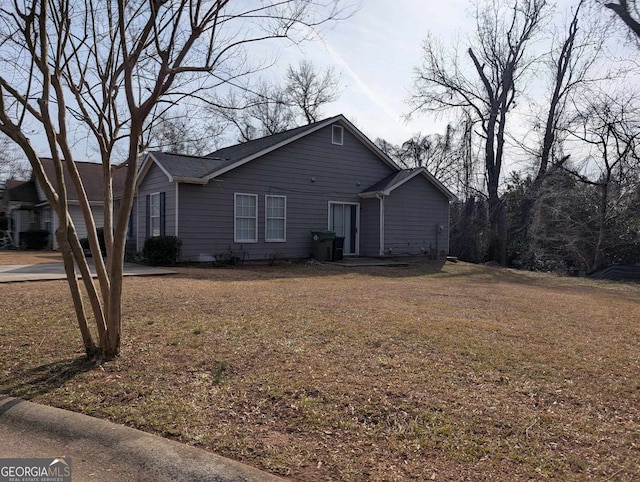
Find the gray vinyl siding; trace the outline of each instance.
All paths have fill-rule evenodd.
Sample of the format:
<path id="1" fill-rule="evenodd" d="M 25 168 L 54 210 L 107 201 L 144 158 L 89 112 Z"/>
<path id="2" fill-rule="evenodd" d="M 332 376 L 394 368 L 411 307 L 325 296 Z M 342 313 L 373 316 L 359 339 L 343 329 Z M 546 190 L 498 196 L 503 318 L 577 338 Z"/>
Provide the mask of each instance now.
<path id="1" fill-rule="evenodd" d="M 368 252 L 377 233 L 372 230 L 376 223 L 363 220 L 368 217 L 369 205 L 364 209 L 364 202 L 357 194 L 394 171 L 345 129 L 343 146 L 331 144 L 331 125 L 322 129 L 224 174 L 204 185 L 179 184 L 179 234 L 182 240 L 182 257 L 186 260 L 197 260 L 203 255 L 218 255 L 232 250 L 236 256 L 245 256 L 251 260 L 268 258 L 273 255 L 288 257 L 308 257 L 311 252 L 311 230 L 327 230 L 329 201 L 361 203 L 360 253 Z M 256 194 L 258 198 L 258 243 L 234 243 L 234 193 Z M 287 196 L 286 242 L 265 242 L 265 198 L 266 194 Z M 141 192 L 140 201 L 145 202 Z M 167 200 L 167 207 L 173 202 Z M 140 211 L 145 213 L 142 205 Z"/>
<path id="2" fill-rule="evenodd" d="M 441 254 L 448 254 L 449 212 L 449 200 L 426 179 L 422 175 L 418 175 L 392 191 L 385 201 L 385 254 L 402 255 L 413 255 L 431 252 Z M 438 224 L 443 226 L 442 231 L 438 232 Z"/>
<path id="3" fill-rule="evenodd" d="M 148 220 L 146 219 L 147 199 L 147 195 L 154 193 L 165 192 L 164 212 L 165 232 L 166 235 L 175 235 L 175 221 L 176 223 L 175 198 L 176 188 L 174 183 L 170 182 L 166 174 L 153 162 L 138 188 L 137 200 L 134 206 L 132 215 L 136 217 L 133 222 L 137 235 L 137 250 L 142 250 L 146 236 L 146 232 Z"/>
<path id="4" fill-rule="evenodd" d="M 361 224 L 360 235 L 360 254 L 363 256 L 379 256 L 380 234 L 380 200 L 376 198 L 361 199 L 361 213 L 360 220 Z"/>

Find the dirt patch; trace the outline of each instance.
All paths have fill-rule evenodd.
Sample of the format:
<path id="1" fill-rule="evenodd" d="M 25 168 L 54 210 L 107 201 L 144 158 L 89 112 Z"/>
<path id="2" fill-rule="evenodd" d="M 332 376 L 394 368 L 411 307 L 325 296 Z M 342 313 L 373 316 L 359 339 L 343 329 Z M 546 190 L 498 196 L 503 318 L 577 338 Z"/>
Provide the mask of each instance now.
<path id="1" fill-rule="evenodd" d="M 459 263 L 440 266 L 424 263 L 402 268 L 356 268 L 292 265 L 215 269 L 183 268 L 174 277 L 125 279 L 122 357 L 93 370 L 82 364 L 79 335 L 64 281 L 0 286 L 0 323 L 0 391 L 122 423 L 198 446 L 296 480 L 640 480 L 640 286 L 562 278 Z"/>

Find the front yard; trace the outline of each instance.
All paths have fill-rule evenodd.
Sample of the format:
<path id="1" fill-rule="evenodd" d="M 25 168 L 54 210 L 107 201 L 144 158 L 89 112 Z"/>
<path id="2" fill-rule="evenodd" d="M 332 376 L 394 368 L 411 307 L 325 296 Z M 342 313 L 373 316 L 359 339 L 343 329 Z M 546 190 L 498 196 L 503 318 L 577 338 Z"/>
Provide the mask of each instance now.
<path id="1" fill-rule="evenodd" d="M 330 266 L 289 265 L 217 269 L 178 268 L 178 276 L 125 279 L 123 354 L 120 359 L 91 370 L 85 363 L 65 281 L 0 285 L 0 391 L 118 422 L 198 446 L 296 480 L 640 480 L 640 286 L 558 278 L 460 263 L 440 265 L 423 262 L 409 267 L 348 269 Z"/>

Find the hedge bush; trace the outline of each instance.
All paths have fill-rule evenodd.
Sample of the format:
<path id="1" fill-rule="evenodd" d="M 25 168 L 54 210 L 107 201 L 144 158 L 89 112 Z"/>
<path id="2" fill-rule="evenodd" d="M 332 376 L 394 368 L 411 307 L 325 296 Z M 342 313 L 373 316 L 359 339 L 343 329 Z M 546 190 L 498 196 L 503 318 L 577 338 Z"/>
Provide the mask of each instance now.
<path id="1" fill-rule="evenodd" d="M 104 228 L 100 227 L 96 229 L 96 232 L 102 256 L 106 256 L 106 251 L 104 233 Z M 79 238 L 79 241 L 85 253 L 90 254 L 90 247 L 89 242 L 87 237 Z"/>
<path id="2" fill-rule="evenodd" d="M 23 232 L 20 237 L 22 244 L 23 242 L 26 249 L 40 250 L 47 247 L 49 236 L 49 232 L 45 230 L 36 229 Z"/>
<path id="3" fill-rule="evenodd" d="M 153 266 L 171 266 L 176 264 L 178 260 L 182 241 L 177 236 L 157 236 L 146 239 L 143 248 L 143 257 L 146 263 Z"/>

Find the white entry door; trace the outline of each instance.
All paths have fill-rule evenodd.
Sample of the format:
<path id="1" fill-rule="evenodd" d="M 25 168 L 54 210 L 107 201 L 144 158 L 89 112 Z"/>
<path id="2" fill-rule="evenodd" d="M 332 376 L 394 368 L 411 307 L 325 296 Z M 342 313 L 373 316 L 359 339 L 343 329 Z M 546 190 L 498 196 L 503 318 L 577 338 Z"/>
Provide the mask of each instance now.
<path id="1" fill-rule="evenodd" d="M 355 203 L 347 203 L 329 202 L 329 224 L 328 229 L 335 232 L 336 236 L 340 236 L 344 237 L 344 247 L 343 254 L 348 255 L 357 255 L 359 251 L 358 233 L 359 231 L 359 204 Z"/>

